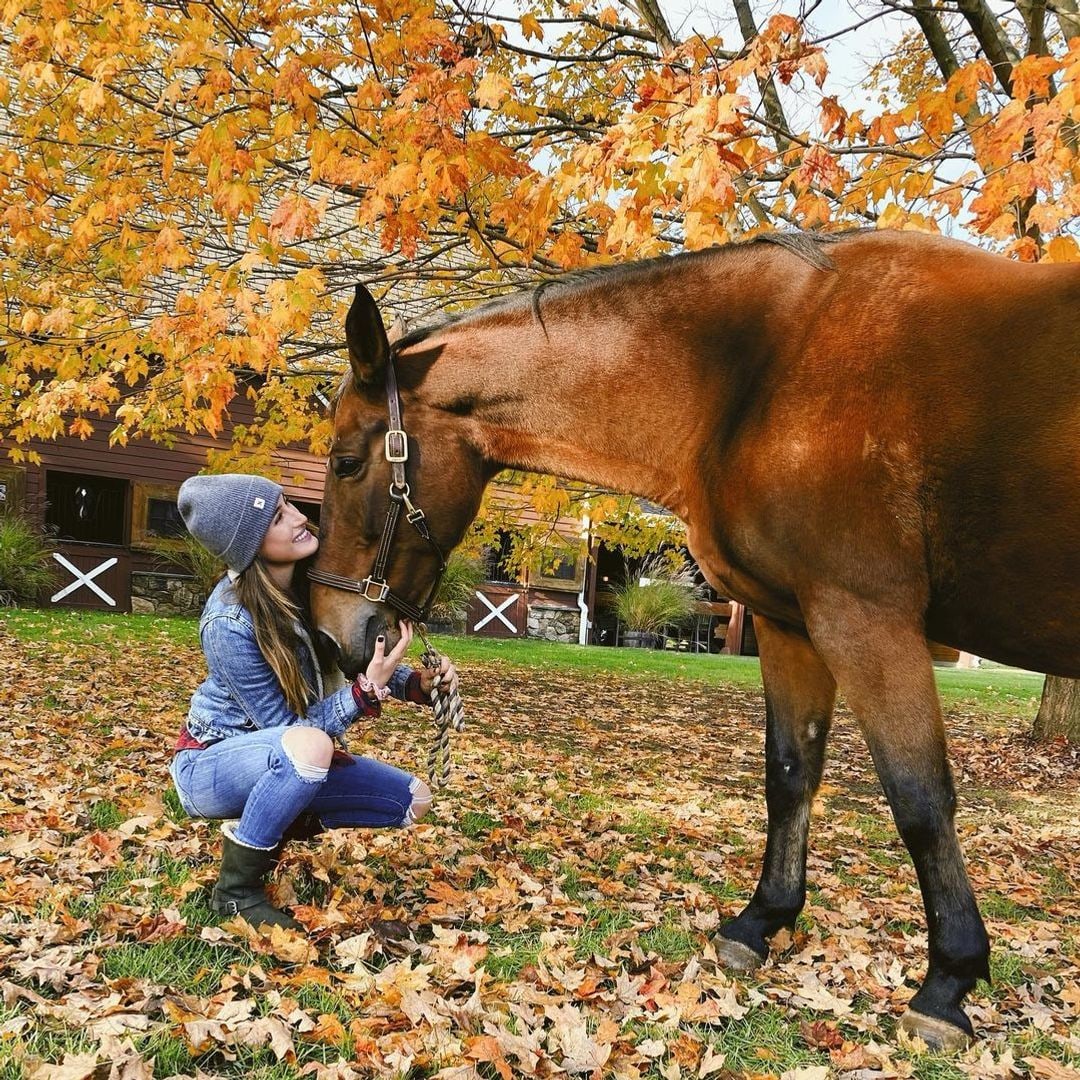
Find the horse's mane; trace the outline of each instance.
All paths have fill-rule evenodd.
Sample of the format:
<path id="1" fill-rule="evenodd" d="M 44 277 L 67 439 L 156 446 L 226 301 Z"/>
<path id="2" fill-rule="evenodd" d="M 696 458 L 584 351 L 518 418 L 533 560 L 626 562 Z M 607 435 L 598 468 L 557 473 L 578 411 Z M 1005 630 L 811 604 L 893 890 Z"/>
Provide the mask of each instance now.
<path id="1" fill-rule="evenodd" d="M 528 303 L 541 323 L 540 300 L 543 295 L 554 290 L 561 292 L 604 282 L 613 284 L 675 264 L 700 261 L 743 251 L 761 244 L 771 244 L 782 248 L 820 270 L 830 270 L 835 267 L 824 248 L 828 245 L 873 230 L 852 229 L 829 233 L 785 231 L 760 234 L 750 239 L 694 251 L 584 269 L 545 280 L 529 291 L 518 291 L 461 312 L 443 315 L 409 331 L 395 341 L 393 347 L 395 352 L 423 341 L 435 333 L 464 322 L 518 309 Z"/>

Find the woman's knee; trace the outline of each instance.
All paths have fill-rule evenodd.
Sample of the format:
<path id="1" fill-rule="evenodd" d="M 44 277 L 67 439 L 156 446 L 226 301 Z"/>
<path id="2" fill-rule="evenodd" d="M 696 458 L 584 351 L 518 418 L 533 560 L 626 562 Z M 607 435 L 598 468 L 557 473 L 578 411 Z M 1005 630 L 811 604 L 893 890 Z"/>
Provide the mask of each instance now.
<path id="1" fill-rule="evenodd" d="M 406 824 L 415 823 L 422 819 L 431 809 L 433 797 L 429 786 L 418 778 L 413 778 L 409 788 L 412 798 L 406 817 Z"/>
<path id="2" fill-rule="evenodd" d="M 330 737 L 320 729 L 304 726 L 292 726 L 282 735 L 282 747 L 287 756 L 296 764 L 321 768 L 328 768 L 333 754 L 334 745 Z"/>

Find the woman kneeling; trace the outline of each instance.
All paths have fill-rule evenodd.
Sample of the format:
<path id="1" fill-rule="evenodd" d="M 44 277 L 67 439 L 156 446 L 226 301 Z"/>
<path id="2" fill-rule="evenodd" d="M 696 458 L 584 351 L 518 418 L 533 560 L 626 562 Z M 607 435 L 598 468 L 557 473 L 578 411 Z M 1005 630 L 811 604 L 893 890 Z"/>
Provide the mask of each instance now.
<path id="1" fill-rule="evenodd" d="M 405 826 L 420 820 L 431 806 L 431 792 L 421 779 L 374 759 L 351 756 L 333 745 L 358 718 L 375 719 L 388 696 L 427 705 L 436 673 L 399 664 L 413 638 L 410 624 L 402 620 L 400 641 L 388 653 L 380 636 L 370 666 L 353 684 L 325 698 L 306 611 L 293 590 L 295 564 L 316 552 L 319 540 L 308 530 L 305 515 L 286 500 L 280 486 L 260 476 L 232 474 L 190 478 L 180 489 L 179 508 L 190 533 L 229 568 L 206 602 L 200 621 L 200 639 L 210 674 L 194 693 L 170 769 L 183 808 L 194 817 L 224 819 L 222 864 L 211 902 L 214 911 L 226 916 L 241 915 L 255 926 L 266 923 L 298 929 L 298 923 L 268 902 L 264 885 L 288 834 L 311 835 L 322 828 Z M 444 659 L 440 689 L 449 694 L 458 681 L 454 667 Z"/>

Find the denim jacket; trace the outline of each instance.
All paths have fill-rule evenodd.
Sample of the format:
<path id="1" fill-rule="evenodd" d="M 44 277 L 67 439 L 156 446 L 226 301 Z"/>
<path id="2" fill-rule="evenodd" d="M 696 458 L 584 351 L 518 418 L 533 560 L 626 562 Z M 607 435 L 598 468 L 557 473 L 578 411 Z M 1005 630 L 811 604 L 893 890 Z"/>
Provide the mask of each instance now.
<path id="1" fill-rule="evenodd" d="M 324 698 L 322 679 L 312 642 L 305 628 L 297 624 L 301 645 L 299 656 L 303 675 L 316 692 L 304 718 L 298 715 L 289 707 L 278 679 L 258 647 L 252 617 L 239 602 L 226 575 L 209 596 L 200 619 L 200 639 L 210 673 L 193 695 L 186 723 L 189 734 L 198 741 L 208 743 L 258 728 L 300 724 L 319 728 L 337 739 L 360 714 L 349 685 Z M 392 695 L 403 700 L 411 668 L 403 664 L 396 669 L 388 684 Z"/>

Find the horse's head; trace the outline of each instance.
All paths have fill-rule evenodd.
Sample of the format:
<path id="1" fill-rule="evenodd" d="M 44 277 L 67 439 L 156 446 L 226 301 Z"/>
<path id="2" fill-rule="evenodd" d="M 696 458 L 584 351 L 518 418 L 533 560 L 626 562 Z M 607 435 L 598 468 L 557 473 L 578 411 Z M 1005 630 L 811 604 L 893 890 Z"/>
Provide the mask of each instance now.
<path id="1" fill-rule="evenodd" d="M 404 465 L 410 503 L 423 512 L 434 546 L 407 519 L 404 505 L 392 539 L 385 575 L 392 593 L 417 607 L 423 606 L 441 565 L 440 556 L 458 543 L 476 513 L 486 480 L 478 451 L 467 441 L 467 424 L 424 390 L 425 378 L 443 349 L 422 341 L 397 354 L 386 333 L 372 296 L 359 285 L 345 325 L 352 374 L 340 391 L 334 410 L 334 437 L 328 465 L 321 519 L 321 544 L 314 570 L 361 582 L 373 573 L 387 518 L 393 474 L 387 457 L 389 420 L 386 367 L 393 362 L 400 387 L 403 428 L 407 434 L 407 460 Z M 398 612 L 377 598 L 378 588 L 369 588 L 366 595 L 313 581 L 312 608 L 322 648 L 350 678 L 367 668 L 379 634 L 387 634 L 387 651 L 398 639 Z M 401 440 L 393 437 L 388 448 L 391 455 L 401 455 Z M 452 380 L 440 378 L 442 391 L 449 389 Z"/>

